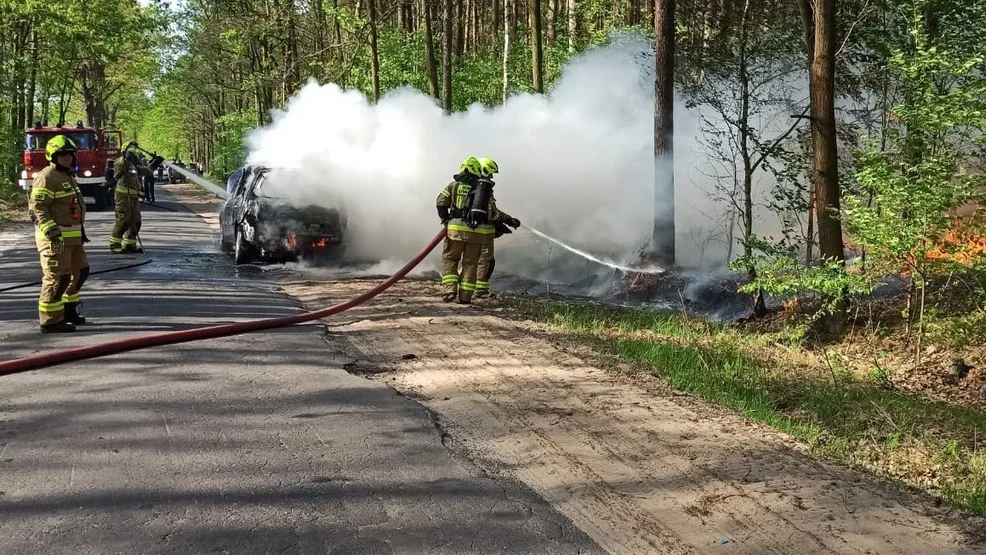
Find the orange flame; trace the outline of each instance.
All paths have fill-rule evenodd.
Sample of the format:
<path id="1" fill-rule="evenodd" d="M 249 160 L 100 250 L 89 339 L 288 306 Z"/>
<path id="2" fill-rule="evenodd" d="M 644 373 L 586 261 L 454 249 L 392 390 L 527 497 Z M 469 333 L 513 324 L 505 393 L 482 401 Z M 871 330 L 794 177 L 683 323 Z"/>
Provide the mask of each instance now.
<path id="1" fill-rule="evenodd" d="M 957 222 L 954 226 L 941 236 L 935 243 L 923 256 L 925 262 L 953 263 L 965 266 L 969 266 L 986 257 L 986 235 L 981 230 L 970 224 Z M 917 261 L 917 256 L 913 253 L 908 256 L 908 261 L 912 264 Z"/>

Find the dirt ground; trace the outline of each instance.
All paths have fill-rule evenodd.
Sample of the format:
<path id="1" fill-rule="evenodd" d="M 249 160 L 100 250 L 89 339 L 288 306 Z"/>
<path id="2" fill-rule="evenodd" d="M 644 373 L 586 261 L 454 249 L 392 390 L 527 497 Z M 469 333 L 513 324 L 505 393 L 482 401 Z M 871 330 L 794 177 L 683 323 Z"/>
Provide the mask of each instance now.
<path id="1" fill-rule="evenodd" d="M 929 554 L 986 553 L 986 547 L 970 536 L 982 525 L 975 519 L 964 519 L 926 497 L 849 469 L 813 459 L 793 440 L 651 383 L 632 382 L 589 364 L 593 354 L 531 323 L 506 319 L 496 305 L 465 307 L 440 303 L 436 285 L 419 281 L 401 283 L 371 302 L 327 322 L 329 334 L 341 334 L 351 347 L 349 371 L 388 383 L 404 394 L 420 400 L 438 415 L 451 447 L 461 450 L 491 473 L 507 472 L 523 480 L 613 554 L 749 553 L 900 553 Z M 338 302 L 370 287 L 370 281 L 289 284 L 286 289 L 312 309 Z"/>
<path id="2" fill-rule="evenodd" d="M 14 191 L 0 195 L 0 231 L 4 230 L 15 225 L 24 223 L 29 221 L 28 212 L 26 208 L 26 200 L 18 197 L 19 191 Z"/>
<path id="3" fill-rule="evenodd" d="M 436 284 L 406 280 L 363 306 L 326 321 L 327 334 L 340 335 L 346 341 L 350 372 L 383 382 L 432 409 L 450 448 L 469 457 L 492 475 L 507 473 L 525 482 L 612 554 L 772 553 L 963 554 L 986 553 L 986 544 L 975 538 L 984 529 L 982 520 L 967 518 L 927 497 L 841 466 L 814 459 L 794 440 L 687 396 L 668 391 L 656 381 L 631 380 L 593 366 L 594 352 L 533 323 L 513 319 L 494 303 L 469 307 L 439 303 Z M 375 284 L 372 280 L 290 283 L 282 287 L 309 308 L 320 308 L 349 298 Z M 214 212 L 218 201 L 196 193 L 195 186 L 166 186 L 195 211 Z"/>

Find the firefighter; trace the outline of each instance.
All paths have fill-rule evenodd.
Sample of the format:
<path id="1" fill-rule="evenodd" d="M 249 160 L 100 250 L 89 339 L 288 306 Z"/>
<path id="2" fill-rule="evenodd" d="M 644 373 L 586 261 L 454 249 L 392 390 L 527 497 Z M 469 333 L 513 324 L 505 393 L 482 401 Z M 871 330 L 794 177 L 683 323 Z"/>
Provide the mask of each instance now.
<path id="1" fill-rule="evenodd" d="M 436 201 L 438 213 L 447 230 L 443 253 L 442 283 L 444 291 L 443 298 L 447 303 L 458 299 L 459 304 L 470 304 L 476 290 L 480 258 L 483 245 L 489 241 L 495 233 L 495 224 L 501 219 L 492 194 L 493 181 L 482 176 L 483 171 L 479 162 L 474 156 L 463 161 L 459 173 L 454 176 L 454 181 L 441 192 Z"/>
<path id="2" fill-rule="evenodd" d="M 137 239 L 141 225 L 140 202 L 142 187 L 142 178 L 152 175 L 155 169 L 163 162 L 163 158 L 156 156 L 150 161 L 149 167 L 141 167 L 136 151 L 137 142 L 129 142 L 124 150 L 124 154 L 115 161 L 114 176 L 116 182 L 115 195 L 115 223 L 109 239 L 110 251 L 115 254 L 143 252 L 143 248 L 138 248 Z"/>
<path id="3" fill-rule="evenodd" d="M 39 317 L 42 333 L 75 331 L 75 326 L 84 324 L 86 319 L 78 314 L 78 308 L 81 289 L 89 274 L 89 267 L 83 243 L 88 242 L 84 232 L 85 208 L 84 199 L 73 174 L 76 160 L 76 145 L 64 135 L 58 135 L 48 141 L 45 151 L 49 166 L 40 171 L 33 183 L 29 204 L 31 219 L 36 227 L 35 240 L 39 252 L 43 275 L 39 304 Z"/>
<path id="4" fill-rule="evenodd" d="M 144 202 L 152 204 L 156 202 L 155 191 L 155 179 L 156 181 L 155 173 L 160 174 L 163 168 L 159 165 L 156 169 L 151 169 L 148 174 L 143 176 L 143 186 Z M 157 157 L 156 152 L 153 157 Z"/>
<path id="5" fill-rule="evenodd" d="M 491 235 L 485 235 L 478 266 L 478 274 L 475 294 L 475 298 L 486 298 L 490 292 L 490 281 L 495 266 L 494 245 L 494 240 L 505 234 L 512 233 L 511 227 L 515 229 L 519 228 L 521 224 L 519 220 L 499 210 L 499 218 L 493 224 L 495 232 Z M 481 176 L 492 181 L 493 177 L 498 171 L 498 164 L 490 158 L 485 157 L 477 159 L 480 165 Z"/>

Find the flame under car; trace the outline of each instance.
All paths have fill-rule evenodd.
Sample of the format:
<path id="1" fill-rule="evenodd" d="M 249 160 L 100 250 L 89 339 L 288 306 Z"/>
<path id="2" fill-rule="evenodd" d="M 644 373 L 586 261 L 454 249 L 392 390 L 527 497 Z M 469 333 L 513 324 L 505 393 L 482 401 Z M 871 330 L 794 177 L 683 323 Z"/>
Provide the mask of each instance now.
<path id="1" fill-rule="evenodd" d="M 237 264 L 246 264 L 254 260 L 277 261 L 305 259 L 338 258 L 342 254 L 346 219 L 341 209 L 312 205 L 298 207 L 265 191 L 270 173 L 270 168 L 247 166 L 236 171 L 227 182 L 227 198 L 220 212 L 220 244 L 224 251 L 232 253 Z"/>

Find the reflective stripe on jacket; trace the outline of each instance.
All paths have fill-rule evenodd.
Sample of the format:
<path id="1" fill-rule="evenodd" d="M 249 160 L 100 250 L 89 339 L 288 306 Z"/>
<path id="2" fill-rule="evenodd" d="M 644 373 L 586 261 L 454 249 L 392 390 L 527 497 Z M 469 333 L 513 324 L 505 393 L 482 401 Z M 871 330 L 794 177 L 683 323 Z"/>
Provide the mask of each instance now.
<path id="1" fill-rule="evenodd" d="M 437 207 L 451 208 L 453 216 L 449 221 L 447 227 L 447 234 L 450 239 L 474 243 L 482 243 L 491 239 L 495 232 L 495 227 L 492 222 L 496 221 L 499 216 L 495 206 L 495 202 L 491 197 L 489 209 L 490 223 L 480 225 L 474 228 L 468 225 L 462 217 L 453 217 L 457 214 L 464 215 L 468 210 L 467 202 L 472 189 L 472 185 L 457 181 L 448 185 L 440 194 L 437 200 Z"/>
<path id="2" fill-rule="evenodd" d="M 68 244 L 81 244 L 82 238 L 81 229 L 85 219 L 85 203 L 80 189 L 72 176 L 56 169 L 52 164 L 39 172 L 32 185 L 28 207 L 36 226 L 36 235 L 45 240 L 60 236 Z"/>

